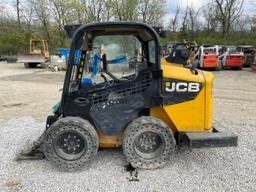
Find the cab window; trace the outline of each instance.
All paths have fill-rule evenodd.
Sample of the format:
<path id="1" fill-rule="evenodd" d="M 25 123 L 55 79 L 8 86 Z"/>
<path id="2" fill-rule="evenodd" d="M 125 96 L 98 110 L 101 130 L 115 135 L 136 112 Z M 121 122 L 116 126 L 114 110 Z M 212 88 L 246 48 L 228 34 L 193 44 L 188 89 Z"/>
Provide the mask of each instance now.
<path id="1" fill-rule="evenodd" d="M 131 35 L 105 35 L 103 36 L 96 36 L 93 41 L 93 49 L 87 52 L 86 57 L 86 61 L 84 66 L 83 75 L 83 80 L 89 82 L 88 79 L 94 83 L 100 83 L 106 81 L 106 79 L 102 78 L 101 73 L 103 66 L 102 57 L 105 53 L 107 62 L 107 68 L 109 72 L 119 79 L 129 76 L 135 75 L 136 66 L 143 62 L 142 47 L 141 43 L 135 36 Z M 107 79 L 110 80 L 112 79 L 106 75 Z"/>
<path id="2" fill-rule="evenodd" d="M 149 55 L 149 61 L 151 64 L 155 64 L 156 62 L 156 45 L 154 40 L 150 40 L 152 41 L 149 41 L 148 45 Z"/>

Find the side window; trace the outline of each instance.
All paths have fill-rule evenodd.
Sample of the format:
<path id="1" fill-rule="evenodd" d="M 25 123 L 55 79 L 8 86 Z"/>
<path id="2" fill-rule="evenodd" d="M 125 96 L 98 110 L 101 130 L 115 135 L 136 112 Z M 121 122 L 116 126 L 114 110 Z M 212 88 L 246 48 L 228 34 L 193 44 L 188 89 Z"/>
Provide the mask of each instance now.
<path id="1" fill-rule="evenodd" d="M 84 66 L 83 74 L 82 83 L 90 82 L 94 84 L 98 84 L 104 82 L 112 80 L 110 76 L 105 74 L 106 80 L 102 77 L 101 73 L 103 66 L 103 61 L 102 59 L 103 55 L 106 55 L 107 65 L 108 72 L 109 72 L 117 78 L 120 79 L 131 79 L 136 76 L 137 66 L 143 63 L 143 55 L 142 44 L 135 36 L 131 35 L 106 35 L 102 36 L 96 36 L 93 41 L 93 49 L 87 52 L 85 65 Z"/>
<path id="2" fill-rule="evenodd" d="M 149 61 L 150 63 L 155 64 L 156 62 L 156 57 L 155 59 L 156 53 L 156 47 L 155 42 L 156 41 L 153 40 L 149 41 L 148 45 L 149 55 Z"/>

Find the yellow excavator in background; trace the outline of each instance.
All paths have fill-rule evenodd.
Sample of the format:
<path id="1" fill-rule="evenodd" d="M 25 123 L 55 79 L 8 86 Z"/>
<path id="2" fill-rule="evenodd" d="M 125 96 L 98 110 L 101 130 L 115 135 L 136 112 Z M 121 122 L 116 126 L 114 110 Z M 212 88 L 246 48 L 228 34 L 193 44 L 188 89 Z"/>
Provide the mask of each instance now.
<path id="1" fill-rule="evenodd" d="M 17 62 L 22 63 L 24 63 L 25 68 L 33 68 L 37 66 L 37 65 L 41 65 L 42 68 L 46 68 L 47 65 L 50 60 L 49 58 L 49 54 L 48 41 L 43 39 L 30 39 L 28 53 L 24 54 L 18 54 L 17 57 Z"/>

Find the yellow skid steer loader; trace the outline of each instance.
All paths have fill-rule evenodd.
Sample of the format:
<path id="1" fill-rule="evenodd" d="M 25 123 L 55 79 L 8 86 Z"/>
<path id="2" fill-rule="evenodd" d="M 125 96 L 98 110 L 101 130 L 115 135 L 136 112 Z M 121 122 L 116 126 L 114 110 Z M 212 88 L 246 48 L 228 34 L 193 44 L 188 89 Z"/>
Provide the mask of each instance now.
<path id="1" fill-rule="evenodd" d="M 41 158 L 46 157 L 50 162 L 61 170 L 72 171 L 80 169 L 91 160 L 93 156 L 97 154 L 99 148 L 111 148 L 122 147 L 126 160 L 134 167 L 138 168 L 153 169 L 163 167 L 175 152 L 176 145 L 187 145 L 192 148 L 211 147 L 228 147 L 237 145 L 237 136 L 219 124 L 213 125 L 212 114 L 213 103 L 212 88 L 214 77 L 211 73 L 192 68 L 179 67 L 171 65 L 161 65 L 159 36 L 154 29 L 144 23 L 130 22 L 104 22 L 79 26 L 73 34 L 69 59 L 63 89 L 61 101 L 54 107 L 53 115 L 48 116 L 44 133 L 34 144 L 29 151 L 24 151 L 18 155 L 19 159 Z M 75 61 L 75 50 L 82 50 L 79 65 Z M 94 50 L 94 47 L 100 47 L 105 51 Z M 125 65 L 117 67 L 121 70 L 116 71 L 115 65 Z M 138 50 L 141 49 L 138 57 Z"/>

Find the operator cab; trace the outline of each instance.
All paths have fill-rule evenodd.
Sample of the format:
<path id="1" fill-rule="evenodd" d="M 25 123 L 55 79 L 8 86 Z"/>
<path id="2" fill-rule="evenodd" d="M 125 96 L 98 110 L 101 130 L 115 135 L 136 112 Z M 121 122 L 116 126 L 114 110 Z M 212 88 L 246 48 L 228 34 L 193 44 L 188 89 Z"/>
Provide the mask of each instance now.
<path id="1" fill-rule="evenodd" d="M 160 51 L 158 35 L 154 29 L 143 24 L 126 22 L 110 23 L 106 24 L 102 23 L 86 25 L 77 29 L 72 40 L 70 55 L 65 79 L 61 104 L 57 114 L 61 114 L 64 116 L 80 116 L 90 121 L 99 131 L 105 135 L 117 135 L 134 117 L 148 114 L 150 108 L 162 105 L 161 92 L 161 87 L 162 71 L 160 68 Z M 80 51 L 80 62 L 76 65 L 75 58 L 75 52 Z"/>
<path id="2" fill-rule="evenodd" d="M 74 50 L 80 50 L 81 54 L 80 64 L 76 65 L 73 61 L 68 62 L 72 67 L 71 87 L 75 84 L 84 89 L 91 87 L 105 88 L 114 84 L 117 84 L 121 82 L 134 80 L 141 70 L 149 68 L 157 68 L 159 67 L 156 60 L 156 47 L 154 37 L 145 31 L 138 28 L 132 28 L 128 31 L 124 31 L 120 28 L 113 26 L 113 28 L 99 29 L 90 29 L 89 31 L 85 31 L 76 46 Z"/>

